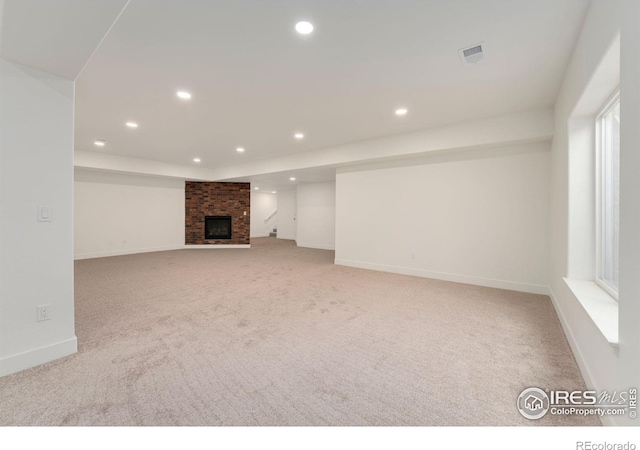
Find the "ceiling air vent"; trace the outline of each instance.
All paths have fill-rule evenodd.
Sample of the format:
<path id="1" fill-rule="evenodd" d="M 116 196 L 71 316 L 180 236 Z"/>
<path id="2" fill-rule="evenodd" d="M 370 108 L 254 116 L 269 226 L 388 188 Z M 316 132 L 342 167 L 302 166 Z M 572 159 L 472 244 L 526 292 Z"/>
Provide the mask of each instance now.
<path id="1" fill-rule="evenodd" d="M 484 50 L 482 44 L 478 44 L 464 49 L 459 50 L 460 56 L 464 65 L 473 64 L 477 63 L 484 58 Z"/>

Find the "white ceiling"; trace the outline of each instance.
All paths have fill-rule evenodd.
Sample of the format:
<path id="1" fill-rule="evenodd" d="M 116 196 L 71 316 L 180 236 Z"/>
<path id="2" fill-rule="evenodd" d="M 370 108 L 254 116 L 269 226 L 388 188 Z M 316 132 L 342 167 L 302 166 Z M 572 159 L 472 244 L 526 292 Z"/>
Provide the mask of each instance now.
<path id="1" fill-rule="evenodd" d="M 538 108 L 552 106 L 589 0 L 351 0 L 347 1 L 273 0 L 162 1 L 132 0 L 77 80 L 76 148 L 188 165 L 194 157 L 202 158 L 201 166 L 213 168 L 315 150 L 367 139 Z M 483 41 L 487 58 L 474 66 L 462 66 L 457 50 Z M 298 35 L 293 28 L 298 20 L 312 21 L 316 30 L 309 36 Z M 176 89 L 190 90 L 194 98 L 186 103 L 175 96 Z M 395 108 L 405 105 L 410 113 L 402 119 L 394 115 Z M 107 139 L 107 147 L 99 150 L 92 144 L 95 138 Z M 294 140 L 291 135 L 301 129 L 307 136 L 302 142 Z M 128 119 L 140 123 L 137 131 L 126 128 L 124 124 Z M 243 155 L 235 151 L 237 145 L 247 149 Z"/>
<path id="2" fill-rule="evenodd" d="M 329 181 L 335 179 L 336 171 L 335 167 L 315 167 L 315 168 L 273 172 L 256 175 L 226 179 L 226 181 L 241 182 L 250 182 L 253 188 L 257 187 L 260 192 L 272 193 L 272 192 L 292 190 L 300 183 L 313 183 Z M 290 180 L 291 176 L 296 180 Z"/>
<path id="3" fill-rule="evenodd" d="M 4 58 L 26 66 L 72 80 L 76 78 L 96 48 L 127 3 L 127 0 L 0 0 L 0 54 Z"/>

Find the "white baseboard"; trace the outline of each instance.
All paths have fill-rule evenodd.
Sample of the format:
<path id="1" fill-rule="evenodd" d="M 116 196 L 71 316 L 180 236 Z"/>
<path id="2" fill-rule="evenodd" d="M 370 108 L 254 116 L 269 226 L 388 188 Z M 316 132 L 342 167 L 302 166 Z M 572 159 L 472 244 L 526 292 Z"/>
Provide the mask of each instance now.
<path id="1" fill-rule="evenodd" d="M 184 244 L 180 244 L 178 245 L 146 248 L 124 249 L 100 252 L 80 254 L 75 255 L 74 259 L 77 260 L 106 257 L 128 255 L 133 254 L 154 252 L 161 251 L 165 251 L 182 249 L 186 248 Z"/>
<path id="2" fill-rule="evenodd" d="M 466 275 L 454 274 L 397 266 L 372 263 L 340 259 L 336 259 L 334 264 L 393 273 L 455 282 L 482 286 L 543 295 L 549 295 L 549 288 L 546 286 L 492 279 Z"/>
<path id="3" fill-rule="evenodd" d="M 316 249 L 329 250 L 335 250 L 335 246 L 326 245 L 322 244 L 317 244 L 303 243 L 297 242 L 297 246 L 300 247 Z"/>
<path id="4" fill-rule="evenodd" d="M 74 259 L 79 260 L 95 258 L 118 256 L 145 253 L 176 250 L 189 249 L 227 249 L 250 248 L 250 244 L 234 245 L 219 244 L 203 245 L 189 245 L 184 244 L 180 245 L 162 247 L 127 249 L 93 253 L 83 254 L 76 255 Z"/>
<path id="5" fill-rule="evenodd" d="M 14 373 L 64 357 L 73 354 L 77 352 L 77 339 L 74 335 L 72 338 L 56 343 L 17 354 L 0 359 L 0 377 Z"/>

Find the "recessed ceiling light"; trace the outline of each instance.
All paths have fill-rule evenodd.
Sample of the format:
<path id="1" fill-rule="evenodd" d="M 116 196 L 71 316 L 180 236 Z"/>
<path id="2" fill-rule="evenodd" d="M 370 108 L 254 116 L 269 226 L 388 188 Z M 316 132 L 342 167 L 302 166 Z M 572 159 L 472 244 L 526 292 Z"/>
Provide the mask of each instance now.
<path id="1" fill-rule="evenodd" d="M 297 179 L 294 177 L 290 177 L 290 181 L 294 181 Z"/>
<path id="2" fill-rule="evenodd" d="M 96 139 L 94 142 L 95 145 L 100 147 L 104 147 L 106 145 L 106 141 L 102 139 Z"/>
<path id="3" fill-rule="evenodd" d="M 197 163 L 201 162 L 201 159 L 199 158 L 193 158 L 193 161 Z"/>
<path id="4" fill-rule="evenodd" d="M 130 128 L 138 128 L 138 124 L 134 122 L 126 122 L 126 126 Z"/>
<path id="5" fill-rule="evenodd" d="M 236 150 L 237 152 L 241 153 L 245 151 L 245 149 L 241 147 L 237 147 Z"/>
<path id="6" fill-rule="evenodd" d="M 304 138 L 304 134 L 302 133 L 295 133 L 294 136 L 296 139 L 300 139 L 299 140 Z"/>
<path id="7" fill-rule="evenodd" d="M 298 22 L 295 26 L 296 31 L 301 34 L 305 35 L 309 34 L 313 31 L 314 27 L 311 23 L 304 21 L 300 21 L 302 22 Z"/>
<path id="8" fill-rule="evenodd" d="M 259 187 L 254 187 L 254 190 L 259 190 Z"/>
<path id="9" fill-rule="evenodd" d="M 406 108 L 400 108 L 395 111 L 395 113 L 396 115 L 401 116 L 406 115 L 408 111 Z"/>
<path id="10" fill-rule="evenodd" d="M 177 96 L 182 99 L 186 100 L 191 99 L 192 96 L 189 92 L 185 91 L 177 91 Z"/>
<path id="11" fill-rule="evenodd" d="M 278 192 L 276 191 L 272 191 L 273 194 L 276 194 Z"/>

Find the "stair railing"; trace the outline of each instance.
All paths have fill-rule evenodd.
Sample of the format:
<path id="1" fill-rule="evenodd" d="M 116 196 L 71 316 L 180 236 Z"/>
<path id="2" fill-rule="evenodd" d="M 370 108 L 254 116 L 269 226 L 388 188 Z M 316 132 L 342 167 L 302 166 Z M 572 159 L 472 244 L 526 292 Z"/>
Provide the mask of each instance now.
<path id="1" fill-rule="evenodd" d="M 275 210 L 271 215 L 264 220 L 264 222 L 265 224 L 269 222 L 277 213 L 277 210 Z"/>

